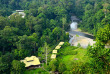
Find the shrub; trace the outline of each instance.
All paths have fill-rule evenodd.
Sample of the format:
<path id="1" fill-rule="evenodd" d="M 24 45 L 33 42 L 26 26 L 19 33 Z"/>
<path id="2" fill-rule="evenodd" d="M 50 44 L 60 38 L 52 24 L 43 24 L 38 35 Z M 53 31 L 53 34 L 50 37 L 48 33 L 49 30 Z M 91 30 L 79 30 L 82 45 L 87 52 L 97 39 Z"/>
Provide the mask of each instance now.
<path id="1" fill-rule="evenodd" d="M 60 63 L 58 69 L 60 73 L 64 72 L 66 69 L 66 65 L 62 63 Z"/>
<path id="2" fill-rule="evenodd" d="M 56 59 L 54 59 L 50 61 L 49 66 L 51 70 L 51 71 L 55 72 L 57 69 L 58 63 Z"/>
<path id="3" fill-rule="evenodd" d="M 70 71 L 64 71 L 63 74 L 74 74 Z"/>
<path id="4" fill-rule="evenodd" d="M 13 59 L 12 64 L 11 74 L 23 74 L 25 70 L 25 64 L 20 62 L 21 61 L 14 60 Z"/>
<path id="5" fill-rule="evenodd" d="M 78 42 L 77 47 L 81 47 L 80 42 L 79 44 Z"/>

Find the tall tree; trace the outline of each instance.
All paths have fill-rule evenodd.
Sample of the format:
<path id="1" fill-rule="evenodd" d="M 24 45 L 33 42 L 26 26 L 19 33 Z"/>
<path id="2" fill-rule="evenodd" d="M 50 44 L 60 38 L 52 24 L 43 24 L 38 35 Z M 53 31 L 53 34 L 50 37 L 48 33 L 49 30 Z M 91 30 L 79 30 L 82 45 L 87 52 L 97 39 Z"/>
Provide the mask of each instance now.
<path id="1" fill-rule="evenodd" d="M 11 74 L 24 74 L 25 68 L 25 64 L 20 62 L 21 61 L 13 60 L 12 63 L 12 67 Z"/>
<path id="2" fill-rule="evenodd" d="M 18 39 L 16 34 L 18 34 L 18 30 L 20 29 L 8 26 L 4 26 L 6 27 L 4 29 L 0 31 L 0 38 L 1 36 L 0 41 L 0 46 L 4 53 L 5 51 L 6 50 L 11 51 L 11 48 L 12 50 L 15 46 L 15 43 L 17 40 Z"/>

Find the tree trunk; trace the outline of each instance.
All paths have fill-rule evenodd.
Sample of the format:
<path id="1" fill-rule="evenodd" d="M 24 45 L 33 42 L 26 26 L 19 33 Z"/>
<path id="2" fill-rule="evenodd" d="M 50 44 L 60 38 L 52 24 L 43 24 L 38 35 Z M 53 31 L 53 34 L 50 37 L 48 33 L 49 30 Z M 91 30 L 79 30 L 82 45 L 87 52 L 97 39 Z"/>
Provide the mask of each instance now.
<path id="1" fill-rule="evenodd" d="M 47 64 L 47 46 L 46 48 L 46 66 Z"/>
<path id="2" fill-rule="evenodd" d="M 57 35 L 57 43 L 58 41 L 58 33 Z"/>
<path id="3" fill-rule="evenodd" d="M 63 31 L 64 29 L 64 23 L 63 25 Z"/>

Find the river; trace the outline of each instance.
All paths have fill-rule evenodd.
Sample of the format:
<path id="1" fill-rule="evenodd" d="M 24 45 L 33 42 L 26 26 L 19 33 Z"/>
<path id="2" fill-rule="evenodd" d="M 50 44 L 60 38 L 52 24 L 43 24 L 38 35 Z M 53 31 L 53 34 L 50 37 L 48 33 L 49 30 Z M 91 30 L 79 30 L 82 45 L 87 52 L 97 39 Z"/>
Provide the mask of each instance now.
<path id="1" fill-rule="evenodd" d="M 68 31 L 70 34 L 82 36 L 89 38 L 94 39 L 94 36 L 93 36 L 89 34 L 84 33 L 79 31 L 74 31 L 76 30 L 78 26 L 78 22 L 80 22 L 80 20 L 75 16 L 71 16 L 71 19 L 72 23 L 70 25 L 70 31 Z"/>
<path id="2" fill-rule="evenodd" d="M 95 37 L 91 35 L 81 32 L 77 31 L 68 31 L 70 34 L 82 36 L 92 39 L 96 38 Z"/>
<path id="3" fill-rule="evenodd" d="M 77 30 L 78 23 L 76 21 L 72 21 L 72 23 L 70 25 L 70 30 L 68 31 L 70 35 L 71 36 L 73 37 L 70 37 L 69 43 L 73 46 L 77 46 L 80 42 L 81 47 L 86 48 L 87 48 L 88 44 L 92 45 L 96 42 L 92 40 L 95 38 L 93 35 L 87 34 L 79 31 L 75 31 Z M 72 18 L 72 20 L 73 20 L 73 19 Z M 79 36 L 76 36 L 77 35 Z"/>

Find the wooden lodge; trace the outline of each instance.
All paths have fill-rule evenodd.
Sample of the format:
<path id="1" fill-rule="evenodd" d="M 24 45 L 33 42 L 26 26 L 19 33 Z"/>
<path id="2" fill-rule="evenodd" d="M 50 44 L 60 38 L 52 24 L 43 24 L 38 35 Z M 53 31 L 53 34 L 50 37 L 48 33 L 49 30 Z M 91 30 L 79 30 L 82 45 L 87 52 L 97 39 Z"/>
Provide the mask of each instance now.
<path id="1" fill-rule="evenodd" d="M 32 57 L 27 57 L 23 60 L 20 60 L 20 61 L 25 63 L 25 67 L 28 69 L 40 68 L 38 67 L 40 67 L 40 63 L 39 58 L 38 58 L 35 56 L 30 56 Z"/>
<path id="2" fill-rule="evenodd" d="M 52 54 L 51 57 L 51 59 L 56 59 L 56 54 Z"/>
<path id="3" fill-rule="evenodd" d="M 57 54 L 57 50 L 53 50 L 52 52 L 53 54 Z"/>

